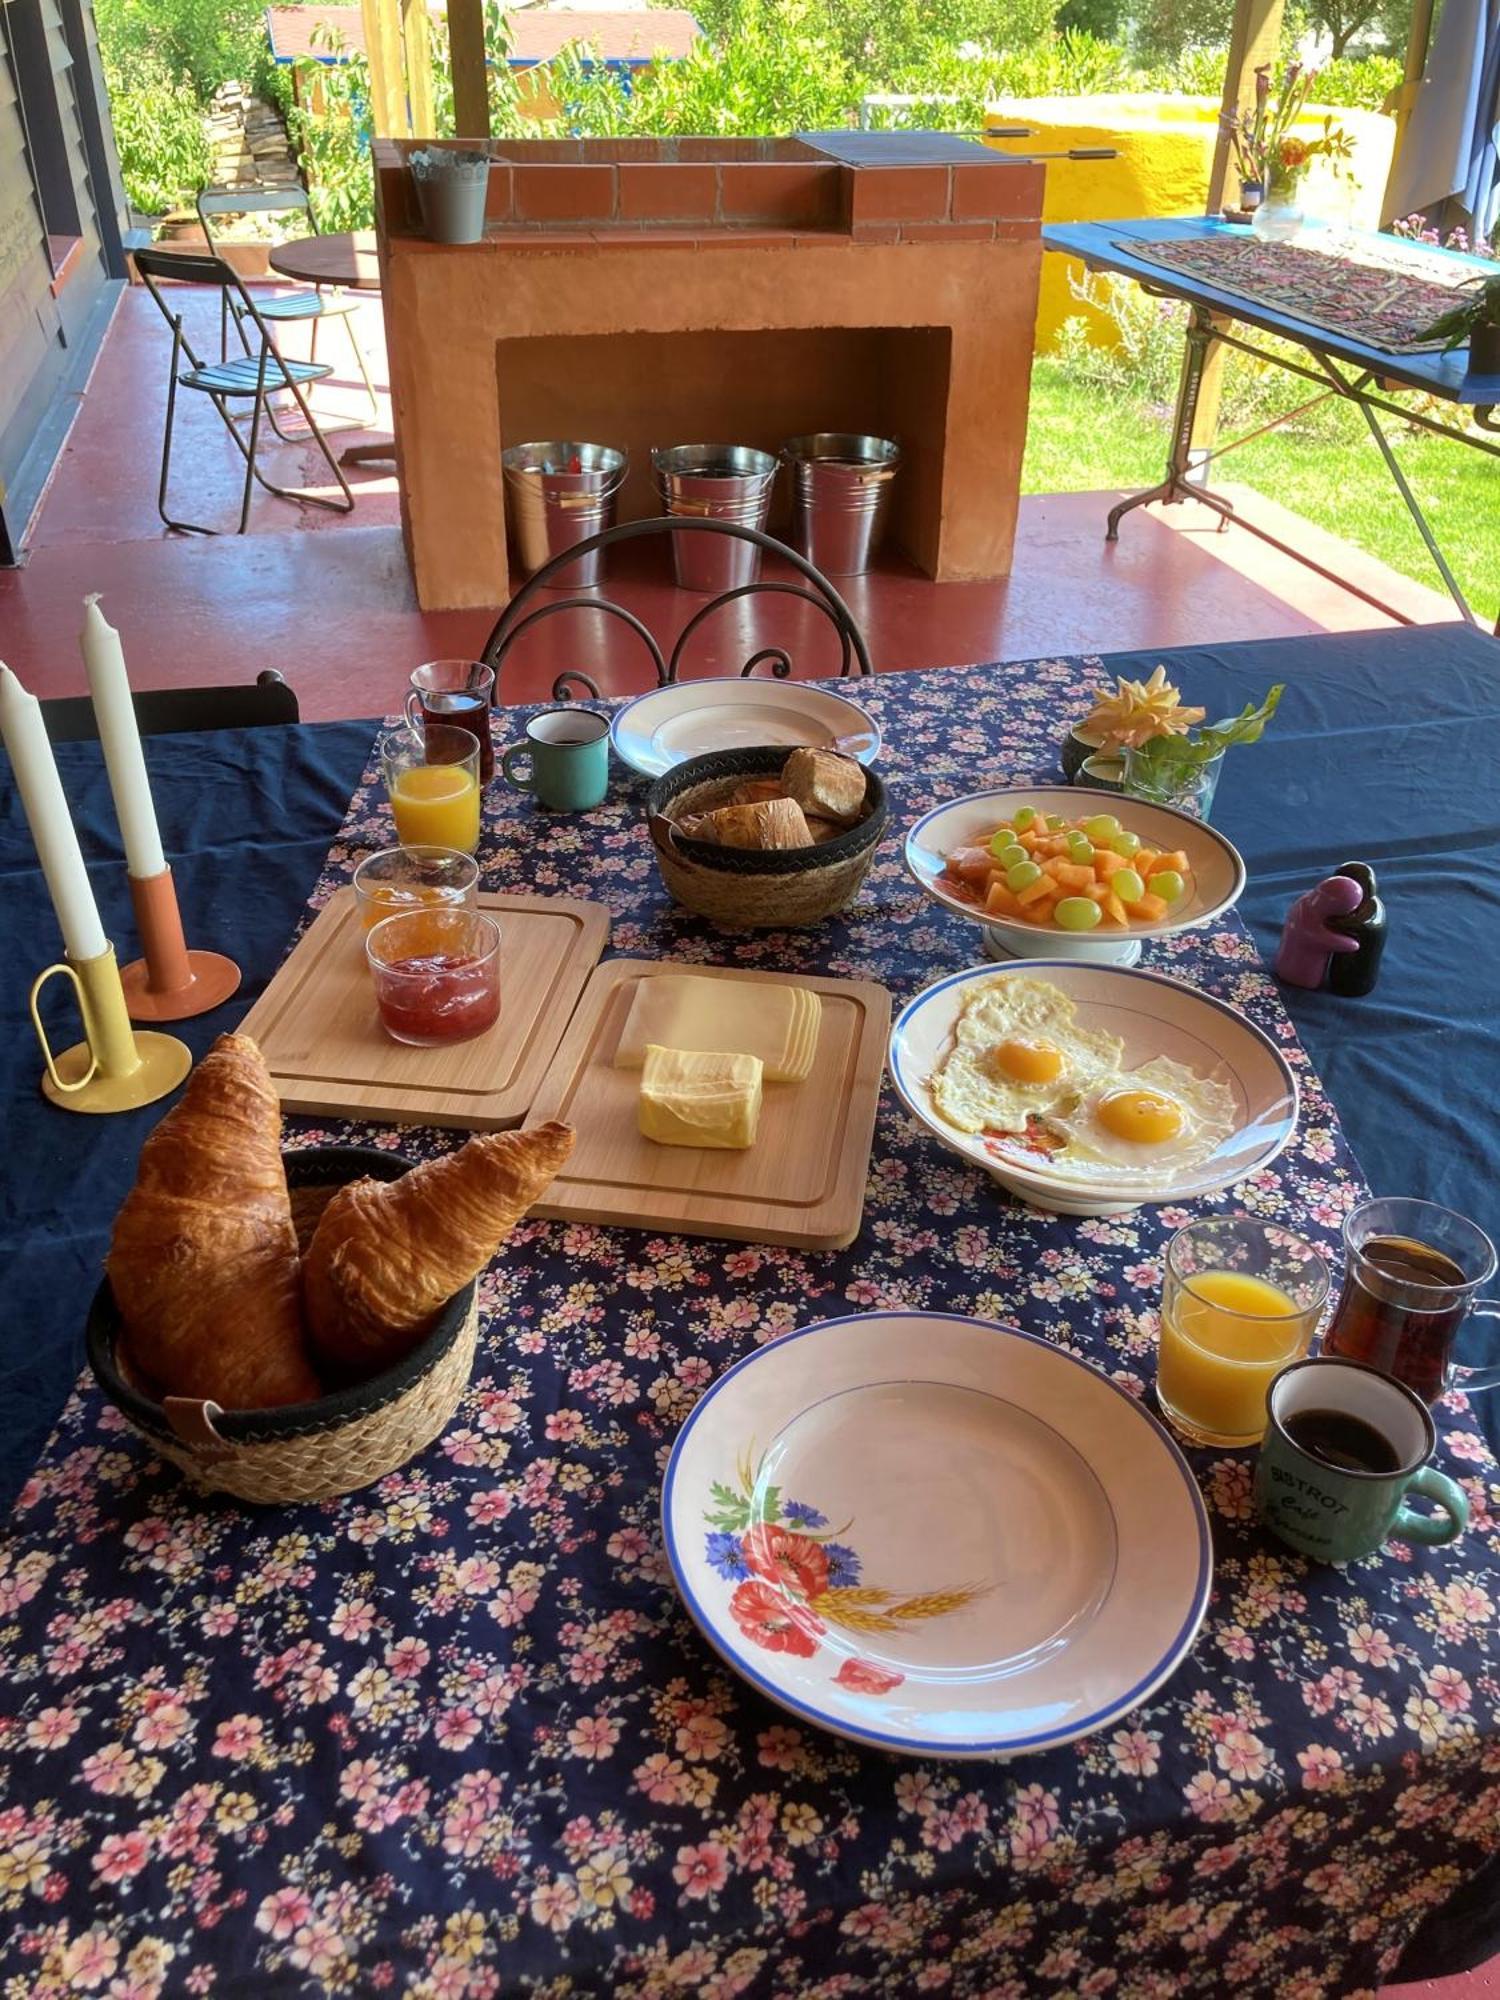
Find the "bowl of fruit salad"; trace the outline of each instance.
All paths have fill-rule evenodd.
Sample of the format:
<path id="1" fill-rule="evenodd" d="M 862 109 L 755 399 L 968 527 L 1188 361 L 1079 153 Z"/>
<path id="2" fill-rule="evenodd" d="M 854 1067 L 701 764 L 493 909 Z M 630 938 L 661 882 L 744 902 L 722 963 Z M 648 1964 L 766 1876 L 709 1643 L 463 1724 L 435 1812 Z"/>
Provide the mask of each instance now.
<path id="1" fill-rule="evenodd" d="M 932 809 L 910 828 L 904 846 L 905 865 L 923 890 L 946 909 L 982 926 L 987 954 L 998 959 L 1068 959 L 1122 966 L 1136 963 L 1143 941 L 1209 922 L 1233 907 L 1245 887 L 1246 869 L 1237 849 L 1212 827 L 1175 810 L 1129 798 L 1089 799 L 1069 787 L 1024 787 L 972 795 Z"/>

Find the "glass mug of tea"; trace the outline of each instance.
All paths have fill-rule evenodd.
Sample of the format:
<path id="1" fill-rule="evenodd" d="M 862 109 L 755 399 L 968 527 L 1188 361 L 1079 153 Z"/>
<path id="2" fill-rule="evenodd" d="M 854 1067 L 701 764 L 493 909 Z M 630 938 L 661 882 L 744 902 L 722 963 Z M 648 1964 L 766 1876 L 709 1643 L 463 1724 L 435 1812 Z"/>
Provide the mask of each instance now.
<path id="1" fill-rule="evenodd" d="M 1376 1198 L 1353 1209 L 1345 1222 L 1346 1271 L 1343 1290 L 1323 1342 L 1324 1354 L 1365 1362 L 1406 1385 L 1430 1406 L 1450 1388 L 1471 1392 L 1500 1384 L 1500 1366 L 1480 1370 L 1456 1367 L 1453 1350 L 1458 1330 L 1467 1317 L 1500 1319 L 1500 1302 L 1474 1296 L 1496 1271 L 1495 1245 L 1473 1222 L 1435 1204 L 1408 1198 Z"/>
<path id="2" fill-rule="evenodd" d="M 427 663 L 413 670 L 405 703 L 406 720 L 413 732 L 420 735 L 426 726 L 452 725 L 471 731 L 480 744 L 480 784 L 487 785 L 494 777 L 494 755 L 490 724 L 490 712 L 494 689 L 494 671 L 486 664 L 460 659 L 447 659 Z"/>

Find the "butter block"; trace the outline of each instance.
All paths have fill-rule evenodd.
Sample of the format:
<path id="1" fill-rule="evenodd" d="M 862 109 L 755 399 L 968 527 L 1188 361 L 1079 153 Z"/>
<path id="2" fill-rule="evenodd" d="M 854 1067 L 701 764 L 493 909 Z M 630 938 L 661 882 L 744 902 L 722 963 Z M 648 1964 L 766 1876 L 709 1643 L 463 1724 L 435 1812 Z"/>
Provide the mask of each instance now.
<path id="1" fill-rule="evenodd" d="M 744 1150 L 754 1145 L 761 1103 L 764 1066 L 759 1057 L 718 1051 L 685 1050 L 648 1044 L 642 1066 L 638 1108 L 639 1130 L 644 1137 L 661 1145 Z"/>

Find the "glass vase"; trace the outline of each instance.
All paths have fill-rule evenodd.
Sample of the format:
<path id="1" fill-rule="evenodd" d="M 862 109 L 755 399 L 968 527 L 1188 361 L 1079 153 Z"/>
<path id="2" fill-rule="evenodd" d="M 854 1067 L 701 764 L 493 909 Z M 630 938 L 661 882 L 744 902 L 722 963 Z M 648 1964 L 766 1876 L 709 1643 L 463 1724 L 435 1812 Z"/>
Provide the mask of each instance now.
<path id="1" fill-rule="evenodd" d="M 1254 211 L 1251 226 L 1254 232 L 1269 239 L 1286 239 L 1296 236 L 1302 229 L 1306 220 L 1302 195 L 1303 179 L 1301 173 L 1290 173 L 1273 169 L 1270 174 L 1262 202 Z"/>
<path id="2" fill-rule="evenodd" d="M 1139 752 L 1127 748 L 1124 753 L 1123 794 L 1149 803 L 1174 809 L 1203 822 L 1209 819 L 1225 752 L 1207 761 L 1176 772 L 1163 782 L 1142 761 Z"/>

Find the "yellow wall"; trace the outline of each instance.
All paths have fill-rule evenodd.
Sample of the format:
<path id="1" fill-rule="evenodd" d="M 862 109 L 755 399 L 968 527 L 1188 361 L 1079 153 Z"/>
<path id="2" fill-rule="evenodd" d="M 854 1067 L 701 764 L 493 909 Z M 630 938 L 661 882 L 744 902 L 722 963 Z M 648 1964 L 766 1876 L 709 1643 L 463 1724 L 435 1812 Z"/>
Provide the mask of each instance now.
<path id="1" fill-rule="evenodd" d="M 989 124 L 1025 125 L 1033 136 L 1025 140 L 985 140 L 996 149 L 1021 155 L 1083 147 L 1113 146 L 1120 156 L 1116 160 L 1048 161 L 1043 220 L 1057 222 L 1203 214 L 1220 110 L 1216 99 L 1121 94 L 1078 97 L 1004 100 L 989 107 Z M 1325 219 L 1378 228 L 1380 203 L 1391 160 L 1395 122 L 1381 113 L 1337 108 L 1331 114 L 1354 140 L 1352 178 L 1337 178 L 1323 162 L 1315 163 L 1305 182 L 1308 209 Z M 1049 347 L 1065 318 L 1084 315 L 1096 342 L 1112 344 L 1112 325 L 1071 296 L 1068 272 L 1082 273 L 1076 261 L 1050 252 L 1044 260 L 1037 326 L 1038 352 Z M 1325 111 L 1312 109 L 1295 129 L 1316 138 Z"/>

